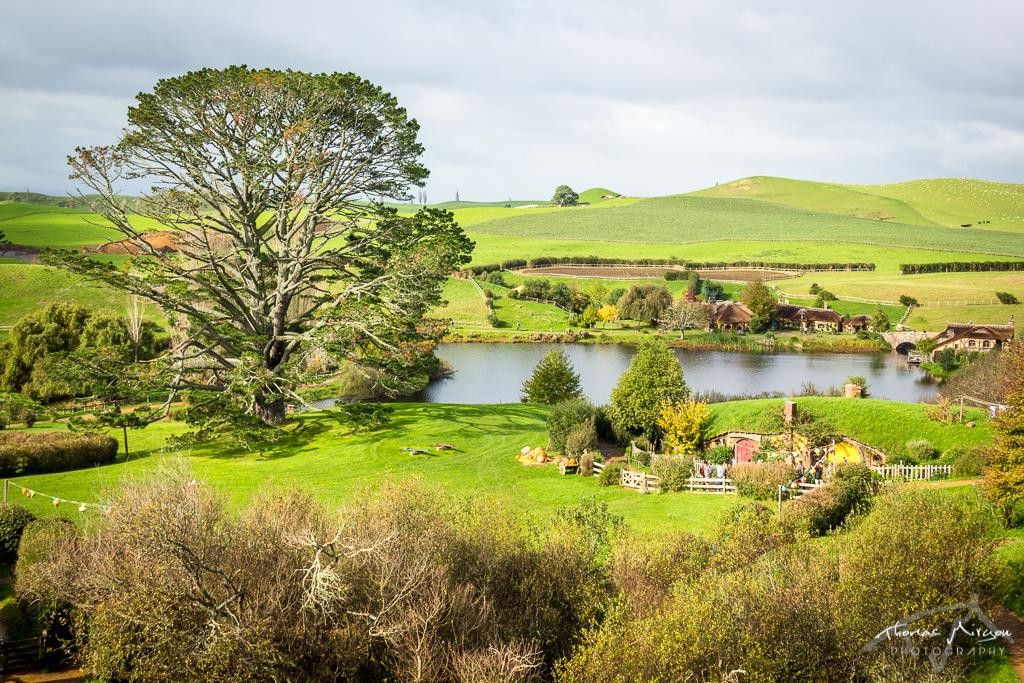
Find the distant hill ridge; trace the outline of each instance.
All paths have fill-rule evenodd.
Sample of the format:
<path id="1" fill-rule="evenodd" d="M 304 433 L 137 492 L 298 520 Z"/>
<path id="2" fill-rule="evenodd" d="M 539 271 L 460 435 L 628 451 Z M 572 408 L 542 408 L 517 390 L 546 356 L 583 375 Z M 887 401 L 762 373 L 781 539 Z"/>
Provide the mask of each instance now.
<path id="1" fill-rule="evenodd" d="M 925 179 L 889 184 L 851 185 L 765 176 L 754 176 L 736 180 L 692 193 L 698 196 L 722 198 L 750 198 L 818 211 L 856 217 L 929 226 L 957 227 L 966 226 L 983 228 L 987 230 L 1024 231 L 1024 185 L 963 178 L 947 178 Z"/>

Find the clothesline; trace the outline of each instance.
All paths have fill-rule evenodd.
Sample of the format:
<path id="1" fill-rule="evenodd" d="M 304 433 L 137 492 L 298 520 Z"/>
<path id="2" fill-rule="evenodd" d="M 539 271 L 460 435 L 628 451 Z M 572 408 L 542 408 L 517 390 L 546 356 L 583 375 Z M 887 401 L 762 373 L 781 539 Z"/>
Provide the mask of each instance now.
<path id="1" fill-rule="evenodd" d="M 54 507 L 58 507 L 64 504 L 73 506 L 77 506 L 79 512 L 83 513 L 90 509 L 95 509 L 105 513 L 109 512 L 110 508 L 109 504 L 103 504 L 86 502 L 50 495 L 23 485 L 12 479 L 5 479 L 4 492 L 4 496 L 5 502 L 8 498 L 8 491 L 10 484 L 18 487 L 22 495 L 28 498 L 41 497 L 49 499 Z"/>

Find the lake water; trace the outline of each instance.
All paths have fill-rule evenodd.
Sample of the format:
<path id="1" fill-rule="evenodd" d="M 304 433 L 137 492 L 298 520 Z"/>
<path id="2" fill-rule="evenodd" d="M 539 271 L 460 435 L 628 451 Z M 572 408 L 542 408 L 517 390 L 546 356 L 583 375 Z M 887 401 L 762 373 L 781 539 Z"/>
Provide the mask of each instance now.
<path id="1" fill-rule="evenodd" d="M 871 397 L 916 402 L 935 396 L 937 387 L 923 370 L 907 365 L 905 356 L 892 353 L 857 354 L 696 351 L 674 350 L 683 368 L 687 384 L 694 390 L 717 390 L 727 394 L 758 393 L 765 391 L 796 392 L 807 381 L 822 389 L 842 385 L 849 375 L 862 375 L 868 380 Z M 619 377 L 628 367 L 635 348 L 625 345 L 458 343 L 440 345 L 436 354 L 454 369 L 453 376 L 434 381 L 415 398 L 430 402 L 459 403 L 492 403 L 519 402 L 522 384 L 538 361 L 552 349 L 562 347 L 581 376 L 584 391 L 594 403 L 606 403 Z"/>

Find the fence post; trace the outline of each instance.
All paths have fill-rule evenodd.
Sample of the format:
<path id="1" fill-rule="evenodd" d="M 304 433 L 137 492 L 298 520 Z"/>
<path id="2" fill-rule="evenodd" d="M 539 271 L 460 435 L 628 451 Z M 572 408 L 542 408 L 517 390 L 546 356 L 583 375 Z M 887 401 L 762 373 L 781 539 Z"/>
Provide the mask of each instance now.
<path id="1" fill-rule="evenodd" d="M 7 503 L 9 499 L 9 480 L 5 478 L 4 482 L 3 493 L 3 503 Z"/>

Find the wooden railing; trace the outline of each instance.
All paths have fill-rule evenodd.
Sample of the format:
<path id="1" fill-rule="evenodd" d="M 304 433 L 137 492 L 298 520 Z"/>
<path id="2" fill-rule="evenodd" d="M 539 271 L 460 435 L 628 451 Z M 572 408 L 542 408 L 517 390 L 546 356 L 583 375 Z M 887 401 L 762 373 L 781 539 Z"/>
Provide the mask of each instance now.
<path id="1" fill-rule="evenodd" d="M 893 464 L 881 466 L 871 466 L 872 470 L 887 479 L 918 480 L 928 480 L 934 478 L 947 477 L 952 475 L 952 465 L 909 465 Z"/>
<path id="2" fill-rule="evenodd" d="M 0 639 L 0 674 L 6 674 L 29 671 L 38 668 L 46 654 L 46 635 L 45 631 L 39 637 L 8 641 Z"/>
<path id="3" fill-rule="evenodd" d="M 690 477 L 688 480 L 688 490 L 692 492 L 703 493 L 730 494 L 737 494 L 737 489 L 732 479 L 712 477 Z"/>
<path id="4" fill-rule="evenodd" d="M 623 487 L 635 489 L 642 493 L 655 492 L 660 492 L 660 478 L 650 474 L 623 469 L 621 473 L 620 483 Z"/>

